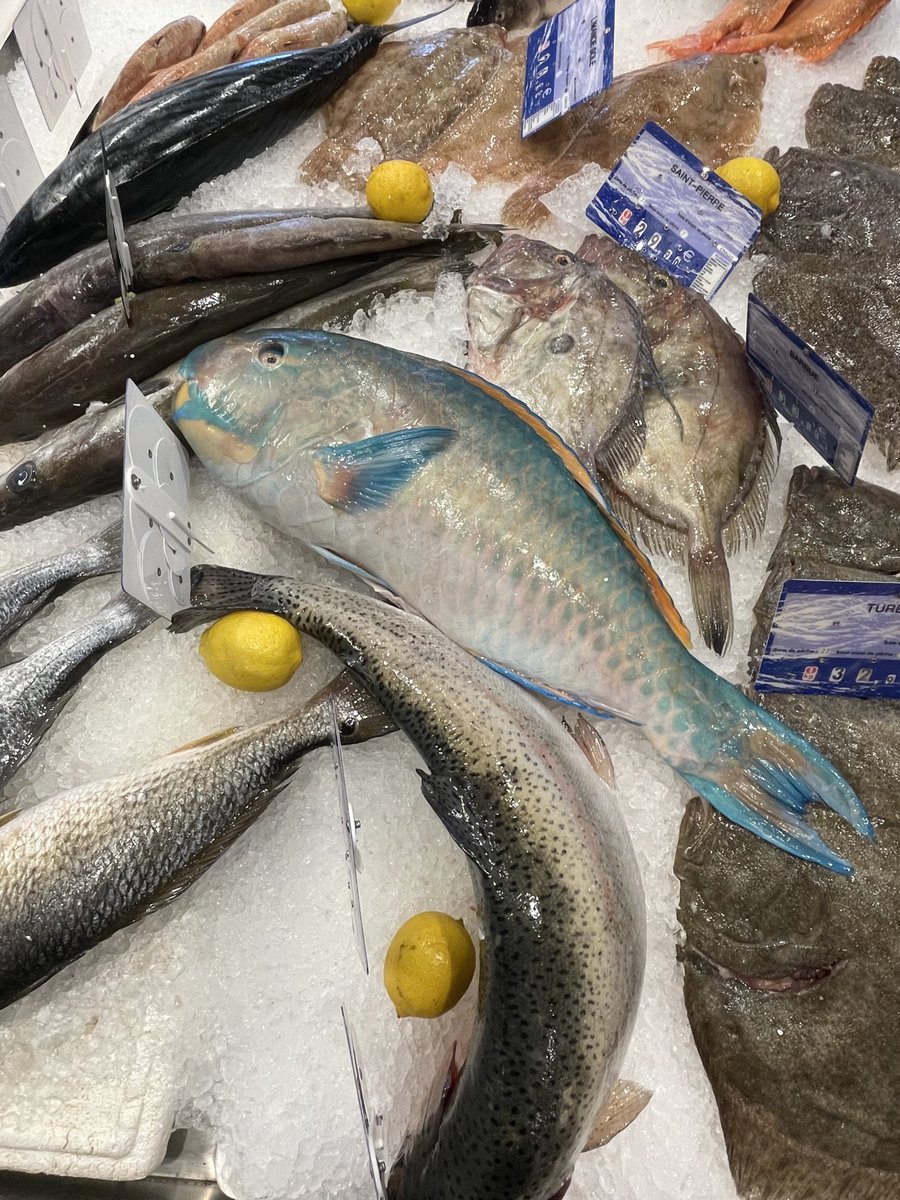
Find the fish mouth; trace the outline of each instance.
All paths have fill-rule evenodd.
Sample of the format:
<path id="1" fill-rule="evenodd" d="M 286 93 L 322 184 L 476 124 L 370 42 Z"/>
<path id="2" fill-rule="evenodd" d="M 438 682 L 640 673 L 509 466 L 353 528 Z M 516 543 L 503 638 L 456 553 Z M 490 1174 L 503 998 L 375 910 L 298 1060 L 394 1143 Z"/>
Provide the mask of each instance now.
<path id="1" fill-rule="evenodd" d="M 786 995 L 803 993 L 822 983 L 845 966 L 846 958 L 823 955 L 817 963 L 798 962 L 794 967 L 775 967 L 771 973 L 738 970 L 722 963 L 694 947 L 682 949 L 679 956 L 683 962 L 688 962 L 723 982 L 735 981 L 752 991 L 763 993 Z"/>

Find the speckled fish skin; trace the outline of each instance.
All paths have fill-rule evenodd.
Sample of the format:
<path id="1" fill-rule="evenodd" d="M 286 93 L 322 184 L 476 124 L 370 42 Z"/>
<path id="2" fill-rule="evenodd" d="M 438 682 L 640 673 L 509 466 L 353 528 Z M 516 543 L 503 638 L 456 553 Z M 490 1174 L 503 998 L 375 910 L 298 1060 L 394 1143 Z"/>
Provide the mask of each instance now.
<path id="1" fill-rule="evenodd" d="M 717 1099 L 731 1165 L 741 1198 L 772 1200 L 900 1200 L 900 1134 L 896 1118 L 900 1081 L 900 1007 L 898 1003 L 896 915 L 900 901 L 900 795 L 896 786 L 900 753 L 900 702 L 769 693 L 761 701 L 830 753 L 857 788 L 879 825 L 879 844 L 862 849 L 852 884 L 778 855 L 692 801 L 682 825 L 675 871 L 681 880 L 679 916 L 685 930 L 685 998 L 694 1036 Z M 850 489 L 825 469 L 801 467 L 792 478 L 785 529 L 774 556 L 776 566 L 757 605 L 751 657 L 758 660 L 785 577 L 891 579 L 872 569 L 897 569 L 900 497 L 860 481 Z M 831 813 L 818 819 L 823 830 L 832 825 Z M 867 531 L 877 540 L 870 554 L 866 542 Z"/>
<path id="2" fill-rule="evenodd" d="M 351 743 L 388 733 L 394 726 L 377 705 L 345 673 L 313 699 L 285 717 L 183 748 L 129 773 L 66 791 L 21 812 L 0 826 L 0 1007 L 9 1004 L 125 925 L 139 919 L 149 907 L 159 907 L 181 893 L 264 808 L 307 751 L 330 744 L 330 697 L 335 698 L 343 742 Z"/>
<path id="3" fill-rule="evenodd" d="M 76 547 L 28 564 L 0 577 L 0 644 L 7 640 L 11 634 L 69 586 L 80 580 L 117 571 L 121 563 L 121 521 L 116 521 L 93 538 Z"/>
<path id="4" fill-rule="evenodd" d="M 813 95 L 806 113 L 805 126 L 807 141 L 810 147 L 830 153 L 894 168 L 900 167 L 900 96 L 873 90 L 859 90 L 840 84 L 825 83 Z"/>
<path id="5" fill-rule="evenodd" d="M 89 669 L 108 652 L 137 634 L 156 619 L 156 614 L 125 593 L 121 593 L 110 601 L 102 610 L 75 629 L 57 638 L 26 657 L 0 669 L 0 787 L 4 786 L 31 754 Z"/>
<path id="6" fill-rule="evenodd" d="M 477 1026 L 460 1079 L 436 1131 L 425 1132 L 407 1145 L 386 1184 L 389 1200 L 448 1200 L 462 1196 L 490 1200 L 548 1200 L 566 1183 L 618 1072 L 636 1012 L 644 963 L 645 913 L 637 864 L 615 799 L 559 722 L 540 703 L 469 656 L 423 620 L 371 598 L 339 589 L 203 566 L 192 573 L 192 609 L 174 617 L 175 628 L 185 628 L 238 608 L 277 612 L 340 655 L 421 753 L 430 774 L 421 773 L 424 796 L 471 861 L 485 935 Z"/>
<path id="7" fill-rule="evenodd" d="M 377 577 L 462 646 L 553 693 L 637 722 L 655 749 L 713 803 L 777 843 L 841 870 L 851 869 L 819 845 L 801 814 L 813 795 L 836 808 L 867 836 L 872 832 L 856 798 L 827 761 L 691 656 L 674 633 L 681 621 L 646 560 L 626 544 L 578 458 L 524 405 L 465 371 L 338 334 L 261 330 L 253 336 L 233 335 L 195 350 L 181 365 L 184 380 L 172 414 L 180 430 L 217 481 L 234 489 L 272 525 L 312 545 L 329 550 Z"/>
<path id="8" fill-rule="evenodd" d="M 831 273 L 808 276 L 792 254 L 767 263 L 754 279 L 755 293 L 851 383 L 875 408 L 870 438 L 885 456 L 889 471 L 900 467 L 900 307 L 890 286 L 883 287 L 870 277 L 859 274 L 859 265 L 852 255 L 835 256 Z"/>
<path id="9" fill-rule="evenodd" d="M 763 251 L 843 254 L 873 249 L 895 257 L 900 239 L 900 172 L 884 167 L 809 149 L 793 147 L 773 161 L 781 180 L 780 204 L 775 213 L 764 220 L 758 248 Z"/>
<path id="10" fill-rule="evenodd" d="M 120 489 L 124 446 L 124 395 L 106 405 L 46 434 L 29 446 L 22 459 L 0 477 L 0 532 Z M 281 326 L 318 328 L 332 321 L 348 321 L 359 308 L 367 310 L 378 296 L 386 297 L 405 289 L 431 293 L 444 270 L 466 272 L 468 260 L 443 257 L 391 258 L 386 266 L 313 299 L 289 307 L 266 320 Z M 178 384 L 176 364 L 172 364 L 161 376 L 141 384 L 142 390 L 159 414 L 167 420 Z"/>
<path id="11" fill-rule="evenodd" d="M 644 435 L 643 412 L 646 397 L 656 389 L 655 368 L 640 313 L 625 292 L 598 269 L 570 253 L 540 241 L 512 234 L 468 279 L 466 299 L 470 369 L 514 394 L 548 423 L 575 451 L 593 474 L 598 460 L 632 463 L 639 457 Z"/>
<path id="12" fill-rule="evenodd" d="M 637 463 L 623 466 L 615 460 L 601 464 L 603 486 L 621 520 L 653 551 L 666 553 L 687 562 L 694 608 L 705 643 L 721 655 L 732 641 L 733 611 L 726 545 L 733 550 L 755 539 L 763 529 L 770 483 L 778 463 L 778 430 L 751 375 L 740 338 L 701 296 L 684 288 L 637 254 L 608 239 L 589 236 L 579 249 L 578 255 L 598 264 L 640 307 L 663 391 L 648 393 L 645 408 L 646 441 Z"/>

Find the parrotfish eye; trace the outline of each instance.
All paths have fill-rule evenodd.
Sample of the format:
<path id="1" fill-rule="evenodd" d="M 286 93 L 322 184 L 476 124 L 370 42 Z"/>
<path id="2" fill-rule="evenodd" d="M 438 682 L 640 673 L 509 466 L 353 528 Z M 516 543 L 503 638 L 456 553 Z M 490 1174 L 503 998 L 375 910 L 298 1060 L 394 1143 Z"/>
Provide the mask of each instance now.
<path id="1" fill-rule="evenodd" d="M 569 254 L 561 253 L 554 256 L 554 261 L 557 265 L 564 266 L 572 265 L 573 259 Z"/>
<path id="2" fill-rule="evenodd" d="M 285 353 L 285 348 L 284 344 L 278 341 L 273 340 L 263 343 L 258 350 L 258 358 L 261 364 L 269 369 L 274 369 L 280 364 L 284 357 Z"/>
<path id="3" fill-rule="evenodd" d="M 7 489 L 14 493 L 19 493 L 36 484 L 36 473 L 35 464 L 31 461 L 25 461 L 12 470 L 7 477 L 6 482 Z"/>
<path id="4" fill-rule="evenodd" d="M 574 345 L 574 338 L 569 333 L 563 333 L 557 335 L 550 340 L 549 345 L 550 352 L 556 354 L 563 354 L 571 350 Z"/>

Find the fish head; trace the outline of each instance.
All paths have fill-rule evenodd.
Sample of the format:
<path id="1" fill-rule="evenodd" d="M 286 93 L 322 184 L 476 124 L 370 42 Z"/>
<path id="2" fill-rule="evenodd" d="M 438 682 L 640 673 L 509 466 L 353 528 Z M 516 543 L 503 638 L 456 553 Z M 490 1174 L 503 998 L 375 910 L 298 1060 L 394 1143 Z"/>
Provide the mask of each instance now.
<path id="1" fill-rule="evenodd" d="M 586 237 L 577 251 L 578 257 L 602 270 L 610 280 L 631 297 L 642 311 L 660 297 L 674 294 L 679 286 L 668 273 L 636 252 L 621 245 L 609 237 L 591 234 Z"/>
<path id="2" fill-rule="evenodd" d="M 571 327 L 574 305 L 587 289 L 589 268 L 572 253 L 520 235 L 511 235 L 470 277 L 467 287 L 467 316 L 470 338 L 470 362 L 477 371 L 484 367 L 490 375 L 504 375 L 514 361 L 527 372 L 534 359 L 546 362 L 548 356 L 564 358 L 575 350 L 579 339 Z"/>
<path id="3" fill-rule="evenodd" d="M 308 331 L 252 330 L 226 336 L 197 347 L 179 364 L 180 383 L 172 407 L 172 420 L 209 471 L 226 486 L 242 486 L 254 481 L 278 449 L 278 430 L 283 432 L 288 414 L 292 431 L 307 427 L 311 433 L 322 424 L 323 413 L 316 419 L 312 412 L 322 394 L 308 387 L 311 363 L 322 358 L 322 336 Z"/>
<path id="4" fill-rule="evenodd" d="M 900 1197 L 900 1134 L 895 1117 L 900 1085 L 900 945 L 895 934 L 900 906 L 900 794 L 894 782 L 900 748 L 900 704 L 793 696 L 770 702 L 828 748 L 836 764 L 858 787 L 876 824 L 877 843 L 853 839 L 833 813 L 817 812 L 812 817 L 819 833 L 855 864 L 854 877 L 840 876 L 782 853 L 693 800 L 683 819 L 675 868 L 681 883 L 679 917 L 684 928 L 685 999 L 693 1034 L 716 1096 L 732 1166 L 742 1195 L 790 1195 L 793 1200 L 855 1200 L 868 1195 Z"/>

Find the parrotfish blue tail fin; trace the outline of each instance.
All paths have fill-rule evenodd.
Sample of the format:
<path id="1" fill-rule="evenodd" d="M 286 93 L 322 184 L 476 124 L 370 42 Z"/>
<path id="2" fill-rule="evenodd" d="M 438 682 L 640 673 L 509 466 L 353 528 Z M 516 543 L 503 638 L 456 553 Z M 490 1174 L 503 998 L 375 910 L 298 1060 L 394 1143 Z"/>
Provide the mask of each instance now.
<path id="1" fill-rule="evenodd" d="M 727 741 L 717 755 L 704 765 L 703 774 L 682 771 L 683 778 L 706 800 L 724 816 L 768 842 L 796 856 L 842 874 L 853 874 L 852 865 L 828 846 L 806 819 L 807 806 L 817 802 L 835 811 L 863 836 L 875 841 L 875 832 L 862 804 L 848 782 L 815 747 L 764 710 L 740 696 L 749 709 L 742 730 Z"/>

